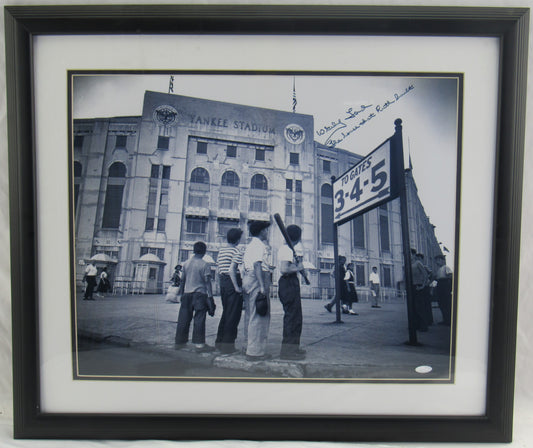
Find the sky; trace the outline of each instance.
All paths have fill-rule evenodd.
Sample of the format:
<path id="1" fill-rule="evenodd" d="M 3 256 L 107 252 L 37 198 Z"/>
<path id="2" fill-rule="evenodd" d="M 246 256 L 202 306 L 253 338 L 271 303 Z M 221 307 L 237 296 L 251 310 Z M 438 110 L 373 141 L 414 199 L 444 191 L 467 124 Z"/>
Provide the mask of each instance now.
<path id="1" fill-rule="evenodd" d="M 314 116 L 315 132 L 314 139 L 320 143 L 329 144 L 364 156 L 376 148 L 394 133 L 394 121 L 398 118 L 402 119 L 404 144 L 405 165 L 408 166 L 410 157 L 419 196 L 427 214 L 434 225 L 437 238 L 450 252 L 447 256 L 447 263 L 453 267 L 456 201 L 458 90 L 457 80 L 453 78 L 351 75 L 346 76 L 265 74 L 174 74 L 173 90 L 175 94 L 291 112 L 293 108 L 293 88 L 296 96 L 296 112 Z M 106 75 L 74 76 L 72 109 L 74 118 L 87 118 L 142 115 L 144 91 L 149 90 L 168 93 L 170 74 L 118 75 Z"/>

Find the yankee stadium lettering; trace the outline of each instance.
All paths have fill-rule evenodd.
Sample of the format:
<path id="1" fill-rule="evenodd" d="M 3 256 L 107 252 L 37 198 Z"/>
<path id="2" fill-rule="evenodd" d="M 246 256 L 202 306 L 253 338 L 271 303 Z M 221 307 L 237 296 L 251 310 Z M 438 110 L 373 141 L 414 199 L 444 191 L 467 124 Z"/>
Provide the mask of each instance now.
<path id="1" fill-rule="evenodd" d="M 213 128 L 231 128 L 249 132 L 271 134 L 276 134 L 275 128 L 269 124 L 243 121 L 237 120 L 231 121 L 227 118 L 204 116 L 190 114 L 190 125 L 205 126 Z"/>

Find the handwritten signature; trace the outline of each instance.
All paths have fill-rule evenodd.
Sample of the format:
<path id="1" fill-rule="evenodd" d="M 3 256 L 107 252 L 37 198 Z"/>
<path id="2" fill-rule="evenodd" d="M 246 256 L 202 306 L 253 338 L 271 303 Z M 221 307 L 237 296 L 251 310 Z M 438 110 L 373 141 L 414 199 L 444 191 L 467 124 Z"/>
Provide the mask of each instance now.
<path id="1" fill-rule="evenodd" d="M 325 146 L 333 147 L 345 140 L 347 137 L 361 128 L 381 113 L 397 102 L 408 93 L 414 90 L 415 86 L 411 84 L 401 93 L 395 93 L 393 98 L 388 99 L 384 102 L 374 106 L 373 104 L 367 105 L 362 105 L 356 109 L 350 107 L 345 112 L 345 116 L 329 123 L 316 131 L 317 136 L 327 136 Z M 356 124 L 348 120 L 353 120 L 357 119 Z"/>

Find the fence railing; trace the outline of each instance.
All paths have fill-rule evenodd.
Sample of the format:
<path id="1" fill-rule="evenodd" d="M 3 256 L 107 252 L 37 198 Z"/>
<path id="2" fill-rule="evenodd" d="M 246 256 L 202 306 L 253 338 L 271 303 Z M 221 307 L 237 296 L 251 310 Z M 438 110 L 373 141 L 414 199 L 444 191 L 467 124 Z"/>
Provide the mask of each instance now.
<path id="1" fill-rule="evenodd" d="M 137 281 L 117 279 L 113 282 L 112 289 L 112 295 L 133 295 L 151 293 L 164 294 L 167 290 L 170 283 L 169 281 L 165 282 L 155 282 Z"/>
<path id="2" fill-rule="evenodd" d="M 302 290 L 302 299 L 323 300 L 332 300 L 335 296 L 335 288 L 331 287 L 327 288 L 321 287 L 304 287 Z M 406 297 L 405 291 L 393 288 L 381 288 L 378 300 L 379 302 L 400 301 L 404 301 Z M 370 302 L 372 301 L 370 289 L 368 288 L 357 288 L 357 294 L 359 302 Z M 273 287 L 272 290 L 271 295 L 277 297 L 277 288 Z"/>
<path id="3" fill-rule="evenodd" d="M 118 278 L 113 281 L 111 295 L 140 295 L 153 293 L 160 294 L 166 294 L 171 281 L 155 282 L 136 281 Z M 335 288 L 331 287 L 317 287 L 303 286 L 301 291 L 302 299 L 320 300 L 327 301 L 332 300 L 335 296 Z M 385 288 L 381 287 L 378 301 L 383 303 L 395 301 L 396 302 L 402 302 L 406 300 L 406 291 L 393 288 Z M 372 302 L 370 289 L 366 287 L 362 288 L 357 288 L 357 293 L 359 302 Z M 272 284 L 270 288 L 270 296 L 273 300 L 278 298 L 278 285 Z M 218 295 L 219 291 L 215 283 L 213 286 L 213 292 Z"/>

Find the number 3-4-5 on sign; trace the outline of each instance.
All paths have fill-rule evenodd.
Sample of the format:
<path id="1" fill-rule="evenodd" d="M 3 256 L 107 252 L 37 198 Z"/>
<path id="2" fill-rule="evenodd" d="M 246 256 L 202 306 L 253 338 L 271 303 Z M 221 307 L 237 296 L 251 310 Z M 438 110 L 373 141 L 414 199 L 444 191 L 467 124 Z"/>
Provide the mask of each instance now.
<path id="1" fill-rule="evenodd" d="M 350 217 L 363 212 L 388 199 L 391 198 L 391 141 L 389 139 L 357 164 L 350 169 L 333 182 L 334 204 L 334 223 L 344 221 Z"/>

